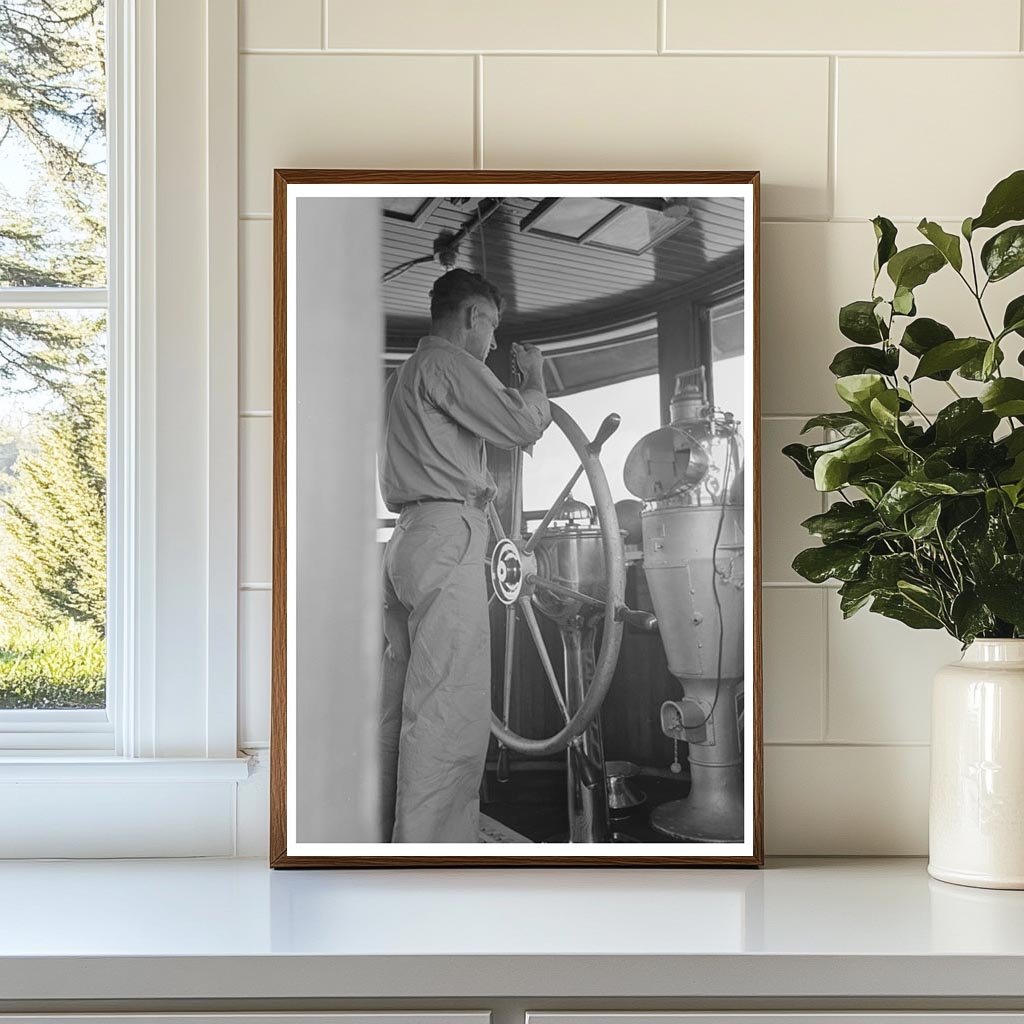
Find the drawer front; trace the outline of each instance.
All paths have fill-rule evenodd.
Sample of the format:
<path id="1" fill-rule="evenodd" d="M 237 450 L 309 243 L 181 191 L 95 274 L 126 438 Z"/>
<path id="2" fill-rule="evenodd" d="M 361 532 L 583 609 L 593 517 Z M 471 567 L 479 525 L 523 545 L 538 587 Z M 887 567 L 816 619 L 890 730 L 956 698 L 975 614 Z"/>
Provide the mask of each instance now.
<path id="1" fill-rule="evenodd" d="M 1024 1014 L 1012 1012 L 916 1012 L 895 1013 L 881 1012 L 818 1012 L 804 1013 L 791 1011 L 771 1013 L 648 1012 L 644 1013 L 614 1012 L 603 1013 L 583 1012 L 528 1012 L 526 1018 L 527 1024 L 1024 1024 Z"/>
<path id="2" fill-rule="evenodd" d="M 490 1024 L 491 1016 L 489 1012 L 466 1011 L 392 1012 L 354 1011 L 316 1014 L 277 1012 L 246 1014 L 201 1013 L 135 1014 L 86 1014 L 0 1015 L 0 1024 Z"/>

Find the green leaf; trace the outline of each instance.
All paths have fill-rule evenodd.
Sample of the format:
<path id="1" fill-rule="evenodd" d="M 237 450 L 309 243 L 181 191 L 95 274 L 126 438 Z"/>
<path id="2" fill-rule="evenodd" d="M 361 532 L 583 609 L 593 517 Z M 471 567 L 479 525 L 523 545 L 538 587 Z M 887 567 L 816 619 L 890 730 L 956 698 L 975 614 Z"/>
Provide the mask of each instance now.
<path id="1" fill-rule="evenodd" d="M 990 281 L 997 281 L 1006 278 L 1024 266 L 1024 225 L 1016 225 L 1006 229 L 987 241 L 981 251 L 981 262 Z"/>
<path id="2" fill-rule="evenodd" d="M 967 230 L 971 232 L 980 228 L 995 228 L 1008 221 L 1024 219 L 1024 170 L 1017 170 L 1001 181 L 992 189 L 986 199 L 981 213 L 970 221 L 970 226 Z"/>
<path id="3" fill-rule="evenodd" d="M 834 429 L 843 432 L 852 427 L 865 425 L 860 418 L 849 413 L 826 413 L 813 417 L 806 422 L 801 431 L 801 435 L 813 429 L 818 428 Z M 860 351 L 870 351 L 865 349 Z"/>
<path id="4" fill-rule="evenodd" d="M 840 597 L 840 606 L 844 619 L 848 618 L 862 608 L 872 596 L 879 592 L 877 584 L 869 580 L 854 580 L 845 583 L 837 590 Z"/>
<path id="5" fill-rule="evenodd" d="M 824 543 L 828 544 L 852 538 L 879 529 L 880 525 L 871 503 L 861 500 L 852 503 L 836 502 L 824 513 L 813 516 L 803 521 L 801 525 L 813 535 L 820 537 Z"/>
<path id="6" fill-rule="evenodd" d="M 816 489 L 824 492 L 836 490 L 842 486 L 849 478 L 850 464 L 844 459 L 842 451 L 825 453 L 815 462 L 813 475 Z"/>
<path id="7" fill-rule="evenodd" d="M 841 542 L 803 550 L 795 557 L 792 564 L 793 569 L 802 577 L 816 583 L 820 583 L 830 578 L 842 580 L 850 580 L 856 577 L 865 560 L 866 556 L 859 545 L 846 542 Z"/>
<path id="8" fill-rule="evenodd" d="M 933 274 L 945 265 L 946 260 L 933 244 L 919 244 L 900 251 L 889 260 L 887 266 L 887 273 L 897 288 L 912 290 L 925 282 Z"/>
<path id="9" fill-rule="evenodd" d="M 859 300 L 843 306 L 840 310 L 838 323 L 840 332 L 848 339 L 858 344 L 869 345 L 886 340 L 887 334 L 883 324 L 879 322 L 875 315 L 876 300 Z"/>
<path id="10" fill-rule="evenodd" d="M 941 379 L 936 375 L 944 371 L 957 369 L 973 357 L 983 358 L 988 343 L 978 338 L 957 338 L 952 340 L 943 342 L 926 352 L 922 356 L 912 379 L 916 380 L 927 377 Z"/>
<path id="11" fill-rule="evenodd" d="M 923 357 L 926 353 L 941 344 L 955 338 L 954 332 L 946 326 L 930 318 L 920 317 L 908 325 L 904 331 L 900 344 L 909 353 L 919 358 Z M 952 375 L 952 371 L 946 371 L 936 375 L 935 379 L 948 380 Z"/>
<path id="12" fill-rule="evenodd" d="M 896 589 L 899 581 L 906 575 L 913 563 L 913 556 L 907 553 L 894 553 L 873 556 L 869 566 L 868 577 L 876 586 L 892 590 Z"/>
<path id="13" fill-rule="evenodd" d="M 969 592 L 962 592 L 956 596 L 951 606 L 950 617 L 953 621 L 958 639 L 966 643 L 993 630 L 996 625 L 992 613 L 976 594 Z"/>
<path id="14" fill-rule="evenodd" d="M 1003 576 L 994 576 L 988 580 L 978 582 L 977 594 L 998 618 L 1010 623 L 1016 627 L 1024 629 L 1024 584 L 1018 579 L 1013 579 Z"/>
<path id="15" fill-rule="evenodd" d="M 973 232 L 972 226 L 973 218 L 967 217 L 962 223 L 961 228 L 961 232 L 964 238 L 969 241 L 971 240 Z"/>
<path id="16" fill-rule="evenodd" d="M 1024 381 L 1018 378 L 1006 377 L 993 381 L 981 392 L 979 399 L 983 408 L 1001 418 L 1024 415 Z"/>
<path id="17" fill-rule="evenodd" d="M 935 499 L 915 508 L 910 517 L 913 523 L 912 529 L 908 531 L 908 535 L 915 540 L 920 541 L 931 535 L 935 530 L 942 511 L 942 503 Z"/>
<path id="18" fill-rule="evenodd" d="M 829 367 L 830 371 L 838 378 L 873 370 L 891 376 L 897 371 L 899 363 L 899 350 L 893 346 L 886 346 L 882 349 L 862 347 L 851 347 L 840 350 L 833 359 Z"/>
<path id="19" fill-rule="evenodd" d="M 892 308 L 895 313 L 905 316 L 914 316 L 916 312 L 916 308 L 913 291 L 903 286 L 896 288 L 892 304 Z"/>
<path id="20" fill-rule="evenodd" d="M 970 358 L 957 370 L 957 374 L 963 379 L 977 381 L 986 381 L 991 378 L 992 371 L 986 374 L 984 367 L 984 359 L 988 352 L 988 343 L 985 343 L 985 350 Z M 994 366 L 998 367 L 1003 361 L 1004 353 L 997 347 L 994 353 Z"/>
<path id="21" fill-rule="evenodd" d="M 990 379 L 996 367 L 1000 361 L 1000 349 L 997 341 L 993 341 L 987 347 L 983 356 L 981 372 L 984 379 Z"/>
<path id="22" fill-rule="evenodd" d="M 978 436 L 990 436 L 998 424 L 998 417 L 985 411 L 980 401 L 975 398 L 962 398 L 951 403 L 938 413 L 934 421 L 935 437 L 940 445 L 955 444 L 969 437 Z"/>
<path id="23" fill-rule="evenodd" d="M 1007 519 L 1014 542 L 1019 552 L 1024 553 L 1024 509 L 1020 508 L 1015 508 L 1007 514 Z"/>
<path id="24" fill-rule="evenodd" d="M 882 377 L 876 374 L 867 373 L 847 376 L 838 379 L 835 384 L 838 395 L 857 412 L 865 415 L 872 399 L 886 390 L 886 386 Z"/>
<path id="25" fill-rule="evenodd" d="M 814 475 L 813 461 L 810 456 L 810 450 L 808 446 L 797 443 L 792 443 L 787 445 L 781 450 L 783 455 L 790 459 L 804 476 L 813 479 Z"/>
<path id="26" fill-rule="evenodd" d="M 1003 320 L 1004 334 L 1013 331 L 1019 335 L 1024 336 L 1024 294 L 1012 300 L 1007 306 L 1004 312 Z"/>
<path id="27" fill-rule="evenodd" d="M 843 459 L 851 467 L 870 458 L 876 452 L 885 446 L 889 442 L 882 434 L 864 433 L 855 439 L 842 450 Z"/>
<path id="28" fill-rule="evenodd" d="M 897 229 L 893 223 L 883 216 L 879 215 L 872 219 L 872 223 L 875 233 L 877 243 L 874 264 L 874 269 L 876 280 L 882 268 L 897 251 L 895 241 L 897 234 Z"/>
<path id="29" fill-rule="evenodd" d="M 1012 504 L 1009 500 L 1009 496 L 1000 488 L 987 488 L 984 497 L 985 497 L 986 509 L 990 515 L 1002 510 L 1007 503 Z"/>
<path id="30" fill-rule="evenodd" d="M 959 272 L 962 268 L 962 256 L 960 246 L 960 239 L 956 236 L 948 233 L 937 223 L 922 219 L 918 226 L 918 230 L 929 240 L 942 255 L 947 262 Z"/>
<path id="31" fill-rule="evenodd" d="M 897 525 L 901 516 L 929 499 L 943 495 L 958 494 L 957 488 L 949 484 L 932 481 L 917 481 L 903 478 L 892 485 L 877 506 L 877 512 L 888 525 Z"/>
<path id="32" fill-rule="evenodd" d="M 936 617 L 917 608 L 902 596 L 879 595 L 873 600 L 871 610 L 886 617 L 897 620 L 914 629 L 936 629 L 943 628 L 942 622 Z"/>
<path id="33" fill-rule="evenodd" d="M 884 392 L 871 400 L 869 407 L 871 414 L 875 421 L 888 430 L 896 430 L 898 426 L 900 405 L 900 397 L 897 390 L 891 389 Z"/>

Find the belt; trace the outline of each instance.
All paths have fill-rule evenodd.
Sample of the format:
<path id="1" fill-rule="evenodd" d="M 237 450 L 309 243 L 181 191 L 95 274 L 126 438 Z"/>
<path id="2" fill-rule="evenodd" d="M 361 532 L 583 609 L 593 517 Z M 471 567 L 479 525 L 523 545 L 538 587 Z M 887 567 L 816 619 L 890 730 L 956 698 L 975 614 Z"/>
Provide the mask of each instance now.
<path id="1" fill-rule="evenodd" d="M 409 501 L 402 504 L 399 508 L 399 514 L 412 507 L 428 504 L 439 503 L 451 503 L 481 509 L 484 507 L 485 503 L 484 499 L 476 499 L 472 500 L 457 498 L 424 498 Z"/>

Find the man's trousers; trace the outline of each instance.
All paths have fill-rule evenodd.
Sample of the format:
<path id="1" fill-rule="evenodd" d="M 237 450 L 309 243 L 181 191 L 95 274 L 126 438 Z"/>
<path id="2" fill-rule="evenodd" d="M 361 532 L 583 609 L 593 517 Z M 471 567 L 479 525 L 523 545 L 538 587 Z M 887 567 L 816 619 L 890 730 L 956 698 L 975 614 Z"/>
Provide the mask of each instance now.
<path id="1" fill-rule="evenodd" d="M 488 525 L 483 510 L 454 503 L 431 502 L 405 508 L 387 547 L 383 564 L 385 653 L 382 661 L 380 735 L 382 780 L 382 834 L 384 841 L 411 843 L 478 842 L 479 788 L 485 766 L 491 709 L 490 686 L 490 635 L 484 569 Z"/>

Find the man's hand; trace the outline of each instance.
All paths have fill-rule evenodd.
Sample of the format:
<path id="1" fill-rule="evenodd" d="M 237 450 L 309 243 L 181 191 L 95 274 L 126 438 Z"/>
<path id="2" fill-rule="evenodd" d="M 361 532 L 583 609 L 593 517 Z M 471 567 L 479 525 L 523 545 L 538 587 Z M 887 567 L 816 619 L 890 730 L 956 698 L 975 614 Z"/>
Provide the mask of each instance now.
<path id="1" fill-rule="evenodd" d="M 523 376 L 523 387 L 546 393 L 543 376 L 543 353 L 534 345 L 514 343 L 512 347 L 515 359 Z"/>
<path id="2" fill-rule="evenodd" d="M 512 347 L 518 364 L 522 373 L 526 376 L 531 370 L 540 373 L 543 360 L 543 356 L 541 352 L 535 345 L 514 343 Z"/>

